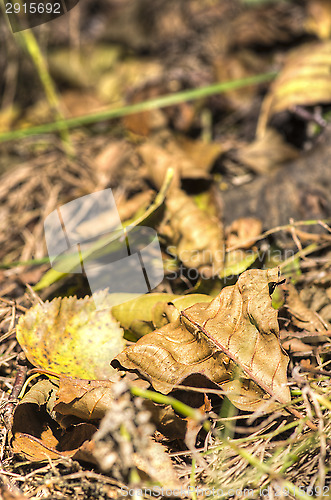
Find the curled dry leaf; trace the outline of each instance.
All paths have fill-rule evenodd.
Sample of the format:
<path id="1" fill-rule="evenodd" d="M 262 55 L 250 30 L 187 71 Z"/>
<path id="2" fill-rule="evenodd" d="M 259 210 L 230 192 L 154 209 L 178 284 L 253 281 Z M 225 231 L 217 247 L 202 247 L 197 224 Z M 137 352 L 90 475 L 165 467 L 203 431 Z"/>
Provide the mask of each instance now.
<path id="1" fill-rule="evenodd" d="M 227 235 L 226 242 L 226 247 L 229 248 L 233 247 L 237 248 L 248 249 L 256 242 L 256 238 L 261 234 L 263 229 L 261 220 L 253 217 L 246 217 L 237 219 L 227 228 L 226 235 Z"/>
<path id="2" fill-rule="evenodd" d="M 41 380 L 32 387 L 17 406 L 14 413 L 11 432 L 12 436 L 12 446 L 15 453 L 22 454 L 31 461 L 42 460 L 48 457 L 54 459 L 58 459 L 66 456 L 78 458 L 94 462 L 92 436 L 97 431 L 96 422 L 102 419 L 114 403 L 113 383 L 105 380 L 89 380 L 74 379 L 70 377 L 61 377 L 60 380 Z M 162 415 L 155 407 L 154 416 L 157 423 Z M 142 387 L 147 386 L 148 382 L 142 382 Z M 133 378 L 130 374 L 126 379 Z M 135 381 L 136 386 L 141 381 Z"/>
<path id="3" fill-rule="evenodd" d="M 48 459 L 56 459 L 75 456 L 84 442 L 89 441 L 97 429 L 95 426 L 90 423 L 76 421 L 71 418 L 70 427 L 64 432 L 53 418 L 54 414 L 54 404 L 58 387 L 56 382 L 48 380 L 42 380 L 33 386 L 16 408 L 14 414 L 12 430 L 12 440 L 11 444 L 14 452 L 23 455 L 31 461 L 36 461 Z"/>
<path id="4" fill-rule="evenodd" d="M 177 320 L 142 338 L 134 345 L 127 348 L 112 361 L 113 366 L 122 367 L 128 370 L 137 370 L 142 375 L 150 380 L 155 390 L 168 394 L 177 384 L 185 384 L 185 380 L 192 376 L 200 378 L 201 387 L 211 382 L 226 392 L 228 397 L 237 408 L 250 411 L 261 407 L 265 411 L 271 411 L 277 406 L 277 402 L 286 403 L 290 401 L 290 391 L 286 385 L 288 357 L 281 347 L 279 341 L 279 330 L 276 310 L 272 308 L 269 288 L 278 282 L 278 269 L 269 270 L 250 270 L 243 273 L 234 286 L 226 287 L 210 304 L 202 303 L 194 305 L 179 313 Z"/>
<path id="5" fill-rule="evenodd" d="M 288 56 L 285 65 L 276 80 L 271 86 L 270 90 L 263 102 L 257 128 L 257 136 L 262 137 L 265 133 L 267 124 L 272 115 L 281 111 L 288 110 L 293 106 L 302 105 L 314 105 L 320 103 L 329 103 L 331 99 L 331 41 L 307 44 L 291 52 Z"/>
<path id="6" fill-rule="evenodd" d="M 285 142 L 283 136 L 275 130 L 271 128 L 267 128 L 264 135 L 251 143 L 238 149 L 236 153 L 236 158 L 242 163 L 250 168 L 254 172 L 260 174 L 268 173 L 280 165 L 287 161 L 294 160 L 298 157 L 298 150 L 289 144 Z"/>
<path id="7" fill-rule="evenodd" d="M 307 5 L 308 17 L 305 24 L 307 31 L 317 35 L 321 39 L 326 40 L 330 38 L 331 32 L 331 4 L 329 0 L 310 0 Z"/>
<path id="8" fill-rule="evenodd" d="M 178 189 L 174 189 L 169 192 L 166 202 L 167 212 L 169 221 L 167 225 L 164 224 L 160 229 L 172 242 L 175 246 L 168 248 L 176 254 L 186 267 L 199 269 L 209 275 L 214 276 L 221 272 L 224 266 L 224 242 L 223 227 L 218 218 L 207 213 L 200 209 L 195 203 L 184 191 Z"/>
<path id="9" fill-rule="evenodd" d="M 116 394 L 117 387 L 108 381 L 90 381 L 78 379 L 74 379 L 70 377 L 61 377 L 59 381 L 58 390 L 49 410 L 62 427 L 68 427 L 77 418 L 87 421 L 94 421 L 102 419 L 106 414 L 108 410 L 114 407 L 114 390 Z M 160 432 L 169 438 L 174 439 L 180 438 L 184 439 L 186 434 L 188 421 L 176 414 L 171 406 L 166 406 L 162 404 L 157 404 L 149 400 L 144 400 L 143 405 L 146 411 L 150 412 L 152 421 Z M 122 382 L 124 381 L 142 389 L 150 388 L 150 384 L 145 380 L 139 379 L 137 375 L 126 373 Z M 197 399 L 199 405 L 200 400 Z"/>
<path id="10" fill-rule="evenodd" d="M 292 356 L 299 355 L 303 355 L 305 356 L 314 354 L 313 353 L 312 346 L 308 345 L 308 344 L 303 342 L 299 339 L 294 337 L 290 338 L 289 339 L 285 332 L 284 337 L 286 334 L 286 340 L 283 340 L 282 343 L 283 348 L 290 352 L 291 352 Z M 283 337 L 282 333 L 280 337 Z"/>
<path id="11" fill-rule="evenodd" d="M 109 360 L 124 349 L 123 330 L 112 316 L 108 305 L 106 292 L 99 292 L 98 297 L 99 308 L 96 309 L 93 298 L 89 297 L 80 300 L 75 297 L 63 298 L 56 298 L 49 302 L 32 307 L 25 315 L 21 316 L 17 328 L 17 339 L 30 362 L 38 368 L 53 371 L 59 374 L 66 374 L 74 377 L 86 379 L 108 379 L 115 380 L 117 374 L 109 365 Z"/>
<path id="12" fill-rule="evenodd" d="M 123 387 L 123 382 L 117 384 L 104 380 L 83 380 L 65 376 L 57 380 L 43 380 L 34 384 L 15 409 L 11 431 L 11 442 L 14 452 L 23 455 L 31 461 L 38 461 L 46 458 L 59 459 L 67 456 L 95 463 L 93 434 L 96 433 L 98 421 L 105 417 L 110 408 L 116 413 L 116 400 L 119 387 Z M 153 423 L 161 433 L 171 439 L 184 439 L 189 427 L 193 423 L 188 419 L 182 418 L 175 413 L 172 407 L 154 403 L 148 400 L 142 400 L 143 408 L 150 416 Z M 149 388 L 149 383 L 130 373 L 126 373 L 124 378 L 126 382 L 143 389 Z M 123 416 L 119 413 L 119 419 L 123 422 Z M 208 408 L 200 408 L 207 412 Z"/>
<path id="13" fill-rule="evenodd" d="M 291 316 L 291 320 L 294 325 L 316 335 L 326 333 L 330 328 L 329 324 L 322 320 L 318 313 L 308 308 L 301 299 L 296 289 L 291 283 L 286 285 L 286 305 L 289 311 Z"/>
<path id="14" fill-rule="evenodd" d="M 152 140 L 144 143 L 138 148 L 138 152 L 142 159 L 146 170 L 146 177 L 159 189 L 162 185 L 168 168 L 176 166 L 176 175 L 172 185 L 178 187 L 181 179 L 209 179 L 209 173 L 216 159 L 223 152 L 223 146 L 218 143 L 214 143 L 210 144 L 202 141 L 192 141 L 183 138 L 175 139 L 172 135 L 164 134 Z"/>
<path id="15" fill-rule="evenodd" d="M 62 415 L 72 415 L 85 420 L 97 420 L 102 418 L 110 407 L 113 400 L 112 387 L 113 383 L 108 381 L 94 380 L 88 380 L 74 379 L 70 377 L 61 377 L 59 383 L 59 388 L 57 392 L 57 398 L 54 405 L 54 410 Z"/>

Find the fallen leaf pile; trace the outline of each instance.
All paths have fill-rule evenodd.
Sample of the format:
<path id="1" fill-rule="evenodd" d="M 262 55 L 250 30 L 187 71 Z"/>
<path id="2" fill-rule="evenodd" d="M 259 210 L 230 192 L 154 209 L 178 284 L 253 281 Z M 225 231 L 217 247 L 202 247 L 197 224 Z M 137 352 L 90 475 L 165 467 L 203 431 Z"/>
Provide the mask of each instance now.
<path id="1" fill-rule="evenodd" d="M 190 377 L 199 378 L 202 386 L 204 377 L 224 390 L 233 404 L 243 410 L 254 410 L 263 405 L 270 411 L 275 406 L 275 402 L 287 403 L 290 399 L 289 389 L 286 385 L 287 379 L 286 373 L 288 358 L 279 343 L 279 330 L 277 320 L 277 311 L 272 308 L 269 293 L 269 284 L 278 282 L 278 269 L 267 271 L 255 270 L 243 272 L 236 285 L 227 287 L 210 303 L 199 303 L 179 313 L 176 321 L 144 337 L 117 356 L 112 365 L 118 364 L 128 370 L 136 370 L 150 380 L 155 390 L 167 394 Z M 271 398 L 273 402 L 266 406 L 266 400 Z"/>
<path id="2" fill-rule="evenodd" d="M 143 311 L 150 311 L 146 316 L 147 323 L 164 325 L 124 349 L 120 349 L 120 342 L 124 343 L 123 331 L 107 307 L 107 293 L 101 291 L 104 309 L 96 310 L 92 299 L 63 298 L 31 308 L 19 321 L 17 337 L 28 359 L 42 372 L 53 374 L 52 380 L 41 380 L 32 387 L 15 410 L 12 429 L 14 450 L 33 460 L 71 456 L 95 459 L 94 446 L 98 442 L 97 462 L 107 471 L 115 459 L 113 445 L 108 443 L 107 459 L 104 450 L 105 428 L 109 429 L 108 442 L 116 438 L 110 430 L 110 424 L 115 425 L 116 418 L 107 416 L 96 437 L 92 437 L 97 428 L 98 421 L 106 415 L 108 410 L 113 411 L 116 388 L 120 387 L 119 375 L 128 383 L 145 388 L 151 387 L 164 394 L 175 393 L 177 398 L 206 413 L 212 408 L 203 393 L 186 393 L 193 387 L 216 389 L 223 392 L 236 407 L 243 410 L 269 412 L 291 400 L 286 375 L 288 357 L 280 346 L 277 312 L 271 305 L 270 292 L 279 281 L 279 272 L 276 268 L 268 270 L 251 270 L 243 273 L 235 285 L 226 287 L 210 303 L 210 297 L 201 295 L 178 297 L 165 294 L 153 294 L 113 307 L 115 316 L 124 318 L 122 326 L 130 331 L 132 317 L 143 318 Z M 176 415 L 172 408 L 146 401 L 145 411 L 164 436 L 184 438 L 189 429 L 196 435 L 200 428 L 194 422 Z M 132 455 L 124 450 L 134 446 L 134 432 L 129 431 L 132 438 L 118 446 L 127 457 Z M 124 476 L 129 473 L 133 464 L 122 457 Z M 146 453 L 153 444 L 146 444 Z M 118 376 L 114 368 L 122 369 Z"/>
<path id="3" fill-rule="evenodd" d="M 79 452 L 82 445 L 90 440 L 97 429 L 95 422 L 84 422 L 72 416 L 63 421 L 63 415 L 55 413 L 54 408 L 58 386 L 57 381 L 41 380 L 32 387 L 15 410 L 11 432 L 13 436 L 11 443 L 14 452 L 22 454 L 31 461 L 38 461 L 46 458 L 57 459 L 65 457 L 79 457 Z"/>

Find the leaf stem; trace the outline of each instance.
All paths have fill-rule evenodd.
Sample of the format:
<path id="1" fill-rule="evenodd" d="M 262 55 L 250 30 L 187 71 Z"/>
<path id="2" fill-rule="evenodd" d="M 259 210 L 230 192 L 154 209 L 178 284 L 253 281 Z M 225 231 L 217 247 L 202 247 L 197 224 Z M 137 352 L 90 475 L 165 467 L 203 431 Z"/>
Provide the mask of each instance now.
<path id="1" fill-rule="evenodd" d="M 135 386 L 131 386 L 130 389 L 131 393 L 135 396 L 141 397 L 152 401 L 156 403 L 168 405 L 172 406 L 173 409 L 184 416 L 184 417 L 188 417 L 200 423 L 207 432 L 211 429 L 210 422 L 206 420 L 204 414 L 199 410 L 192 408 L 184 403 L 179 401 L 173 397 L 164 395 L 160 393 L 149 390 L 145 390 Z"/>

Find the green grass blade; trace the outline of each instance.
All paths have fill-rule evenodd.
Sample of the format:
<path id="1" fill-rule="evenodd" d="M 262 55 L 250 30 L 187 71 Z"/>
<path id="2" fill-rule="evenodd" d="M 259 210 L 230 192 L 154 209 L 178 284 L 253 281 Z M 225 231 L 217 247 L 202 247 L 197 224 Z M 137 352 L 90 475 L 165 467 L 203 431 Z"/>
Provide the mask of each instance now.
<path id="1" fill-rule="evenodd" d="M 109 109 L 102 112 L 90 114 L 78 117 L 66 119 L 59 119 L 55 122 L 44 124 L 39 126 L 20 129 L 0 134 L 0 142 L 41 134 L 54 132 L 88 125 L 103 121 L 121 117 L 136 113 L 165 107 L 181 103 L 187 101 L 199 99 L 237 89 L 248 86 L 267 82 L 275 78 L 277 72 L 269 72 L 242 79 L 219 83 L 196 89 L 187 90 L 173 94 L 163 96 L 142 102 L 114 109 Z"/>

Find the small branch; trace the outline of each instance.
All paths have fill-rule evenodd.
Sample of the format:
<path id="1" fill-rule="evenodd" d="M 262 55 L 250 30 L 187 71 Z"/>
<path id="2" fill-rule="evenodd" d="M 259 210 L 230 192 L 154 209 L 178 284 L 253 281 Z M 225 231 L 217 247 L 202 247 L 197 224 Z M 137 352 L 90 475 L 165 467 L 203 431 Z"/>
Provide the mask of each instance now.
<path id="1" fill-rule="evenodd" d="M 13 414 L 17 401 L 17 399 L 25 382 L 26 376 L 28 370 L 27 361 L 25 356 L 23 352 L 18 355 L 17 364 L 17 371 L 16 376 L 11 393 L 8 398 L 8 401 L 4 403 L 2 408 L 3 412 L 2 417 L 7 430 L 10 430 L 12 426 Z"/>

